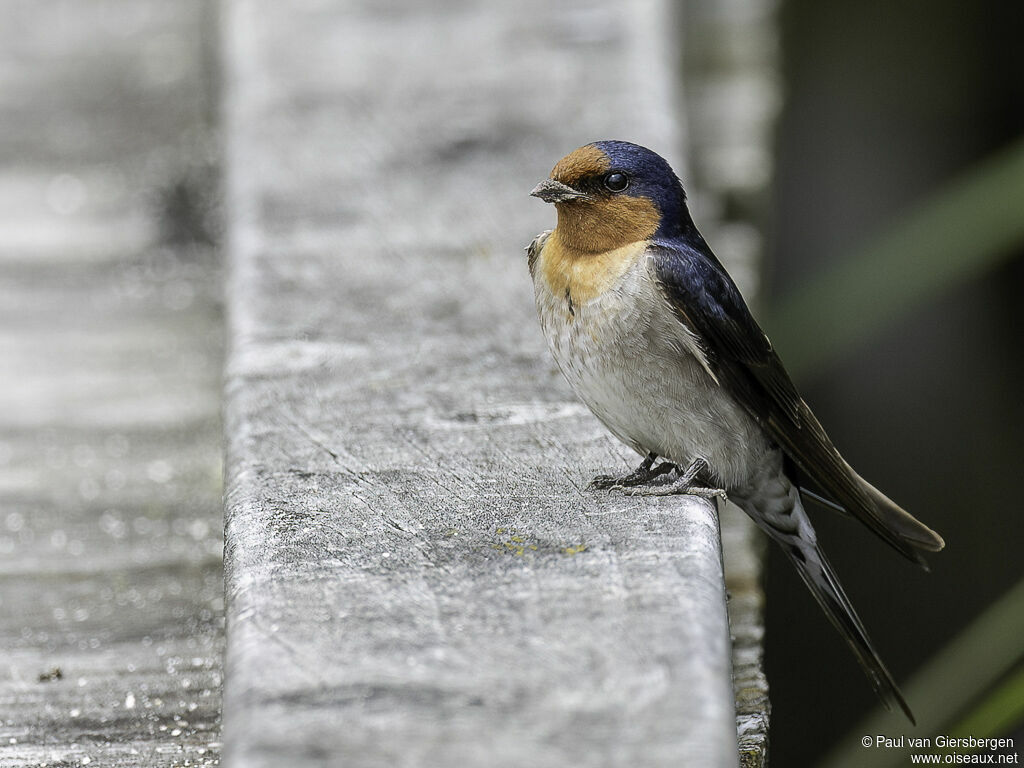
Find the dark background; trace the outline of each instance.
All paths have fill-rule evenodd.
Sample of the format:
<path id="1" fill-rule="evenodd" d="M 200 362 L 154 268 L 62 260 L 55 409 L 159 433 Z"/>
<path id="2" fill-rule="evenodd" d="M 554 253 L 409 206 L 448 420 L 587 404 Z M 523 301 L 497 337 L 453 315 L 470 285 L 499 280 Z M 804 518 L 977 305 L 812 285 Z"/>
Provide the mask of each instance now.
<path id="1" fill-rule="evenodd" d="M 860 526 L 824 511 L 811 510 L 823 544 L 890 669 L 901 683 L 1020 577 L 1024 524 L 1018 490 L 1024 452 L 1024 360 L 1020 303 L 1024 293 L 1024 261 L 1019 254 L 982 278 L 951 288 L 940 300 L 911 309 L 883 334 L 843 355 L 841 362 L 797 382 L 847 460 L 865 477 L 945 537 L 947 550 L 930 558 L 932 574 L 918 570 Z M 785 106 L 779 123 L 770 256 L 766 270 L 766 300 L 769 307 L 805 279 L 859 249 L 937 189 L 1024 133 L 1024 7 L 1018 2 L 959 2 L 851 3 L 838 0 L 788 0 L 781 13 Z M 772 699 L 771 764 L 778 766 L 813 765 L 877 702 L 851 653 L 814 605 L 783 555 L 771 547 L 767 569 L 767 667 Z"/>

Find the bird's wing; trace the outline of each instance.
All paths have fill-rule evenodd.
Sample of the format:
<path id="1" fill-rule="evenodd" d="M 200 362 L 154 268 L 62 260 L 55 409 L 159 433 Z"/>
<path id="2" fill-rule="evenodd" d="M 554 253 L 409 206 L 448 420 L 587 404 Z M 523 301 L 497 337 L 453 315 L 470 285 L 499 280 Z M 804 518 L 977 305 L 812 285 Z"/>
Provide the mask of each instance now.
<path id="1" fill-rule="evenodd" d="M 652 272 L 667 302 L 680 320 L 695 334 L 720 385 L 726 387 L 795 465 L 827 495 L 909 559 L 924 565 L 918 550 L 938 551 L 943 545 L 941 538 L 859 477 L 838 453 L 821 425 L 797 391 L 770 342 L 752 316 L 736 286 L 712 252 L 698 235 L 693 245 L 663 241 L 652 244 L 649 255 Z"/>
<path id="2" fill-rule="evenodd" d="M 534 275 L 536 261 L 548 238 L 551 234 L 553 230 L 546 230 L 535 237 L 533 241 L 525 248 L 528 256 L 528 266 L 531 277 Z"/>

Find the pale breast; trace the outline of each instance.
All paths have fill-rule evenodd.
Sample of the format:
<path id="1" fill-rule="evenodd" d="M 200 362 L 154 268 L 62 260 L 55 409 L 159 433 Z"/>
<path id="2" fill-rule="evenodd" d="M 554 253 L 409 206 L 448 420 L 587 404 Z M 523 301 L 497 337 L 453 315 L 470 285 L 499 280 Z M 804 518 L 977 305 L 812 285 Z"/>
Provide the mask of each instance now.
<path id="1" fill-rule="evenodd" d="M 572 280 L 560 282 L 553 288 L 546 276 L 545 249 L 541 249 L 534 274 L 535 296 L 542 329 L 557 364 L 575 392 L 614 435 L 642 455 L 651 452 L 683 465 L 698 456 L 707 460 L 726 487 L 746 479 L 750 465 L 769 447 L 759 428 L 720 387 L 711 372 L 696 340 L 664 301 L 649 269 L 644 244 L 640 244 L 630 262 L 604 290 L 583 301 L 575 301 Z"/>

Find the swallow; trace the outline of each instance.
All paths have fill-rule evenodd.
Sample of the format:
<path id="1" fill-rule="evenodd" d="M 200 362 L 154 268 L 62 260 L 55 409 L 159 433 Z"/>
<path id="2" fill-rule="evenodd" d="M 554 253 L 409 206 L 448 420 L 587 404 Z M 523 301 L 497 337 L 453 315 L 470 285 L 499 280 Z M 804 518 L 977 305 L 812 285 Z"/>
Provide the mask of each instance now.
<path id="1" fill-rule="evenodd" d="M 943 539 L 859 476 L 841 456 L 797 390 L 769 340 L 752 315 L 735 284 L 698 231 L 689 213 L 682 184 L 667 162 L 652 150 L 624 141 L 600 141 L 580 147 L 559 161 L 530 194 L 556 206 L 557 227 L 539 235 L 526 250 L 541 328 L 557 365 L 575 393 L 614 436 L 644 458 L 628 475 L 595 477 L 592 486 L 639 495 L 693 494 L 709 498 L 722 495 L 740 507 L 783 549 L 817 602 L 855 654 L 879 697 L 890 710 L 896 705 L 915 723 L 910 707 L 880 657 L 819 544 L 803 503 L 805 498 L 857 519 L 902 555 L 927 569 L 922 553 L 942 550 Z"/>

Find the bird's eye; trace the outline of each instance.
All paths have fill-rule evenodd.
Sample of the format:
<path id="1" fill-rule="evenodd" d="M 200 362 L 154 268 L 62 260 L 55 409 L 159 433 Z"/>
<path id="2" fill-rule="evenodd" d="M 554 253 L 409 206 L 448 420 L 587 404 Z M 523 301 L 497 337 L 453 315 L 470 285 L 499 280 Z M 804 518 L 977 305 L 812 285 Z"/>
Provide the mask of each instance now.
<path id="1" fill-rule="evenodd" d="M 613 192 L 620 192 L 626 189 L 629 184 L 629 179 L 624 173 L 618 172 L 611 172 L 604 177 L 603 182 L 606 188 Z"/>

